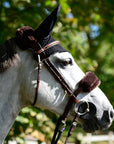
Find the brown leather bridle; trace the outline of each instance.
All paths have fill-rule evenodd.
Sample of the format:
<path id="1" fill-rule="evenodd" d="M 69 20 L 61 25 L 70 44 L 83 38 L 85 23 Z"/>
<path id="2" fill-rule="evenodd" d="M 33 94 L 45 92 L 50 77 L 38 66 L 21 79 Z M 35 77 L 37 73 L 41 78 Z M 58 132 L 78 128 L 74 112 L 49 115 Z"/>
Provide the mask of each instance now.
<path id="1" fill-rule="evenodd" d="M 74 91 L 73 91 L 64 79 L 60 72 L 58 71 L 54 65 L 50 60 L 51 59 L 47 58 L 42 61 L 50 72 L 52 73 L 56 80 L 58 80 L 58 81 L 61 85 L 66 92 L 67 90 L 67 93 L 70 97 L 68 102 L 65 108 L 64 112 L 60 117 L 57 123 L 54 133 L 53 138 L 51 144 L 57 144 L 58 140 L 59 140 L 61 135 L 65 128 L 66 119 L 69 112 L 69 111 L 74 103 L 80 103 L 76 98 L 79 93 L 85 91 L 81 88 L 83 87 L 79 87 Z M 42 48 L 40 45 L 40 47 L 41 49 L 37 51 L 34 52 L 38 55 L 38 72 L 37 85 L 35 97 L 34 101 L 32 105 L 35 105 L 36 101 L 37 101 L 39 85 L 40 81 L 41 66 L 41 62 L 40 55 L 42 53 L 44 53 L 45 56 L 45 50 L 49 49 L 50 48 L 55 45 L 59 44 L 59 41 L 55 41 L 51 43 Z M 82 114 L 77 111 L 79 110 L 77 108 L 76 114 L 74 118 L 73 122 L 71 126 L 67 137 L 65 143 L 66 144 L 66 143 L 68 140 L 68 139 L 72 133 L 74 129 L 76 126 L 76 121 L 77 123 L 79 116 Z M 87 112 L 89 112 L 89 106 L 87 102 L 86 101 L 87 107 L 88 108 L 86 108 L 84 113 L 83 114 L 85 114 Z M 87 92 L 90 91 L 92 90 L 88 90 Z M 57 135 L 58 133 L 58 137 Z"/>
<path id="2" fill-rule="evenodd" d="M 62 128 L 60 132 L 61 133 L 65 126 L 65 121 L 69 111 L 72 106 L 72 104 L 75 102 L 76 103 L 80 102 L 76 99 L 76 97 L 80 92 L 80 90 L 79 89 L 74 92 L 73 91 L 66 82 L 60 73 L 56 68 L 53 63 L 48 59 L 50 58 L 47 58 L 43 60 L 43 62 L 47 68 L 59 82 L 65 91 L 67 91 L 68 95 L 70 95 L 70 98 L 68 102 L 64 112 L 62 116 L 60 116 L 60 117 L 57 124 L 53 137 L 52 142 L 50 143 L 55 144 L 56 144 L 60 137 L 59 135 L 56 140 L 56 136 L 59 130 L 60 125 L 62 125 Z M 41 47 L 40 45 L 41 50 L 40 48 L 40 50 L 34 52 L 37 54 L 38 54 L 38 71 L 37 84 L 35 96 L 34 101 L 32 105 L 36 105 L 35 104 L 37 100 L 38 94 L 38 92 L 40 80 L 41 67 L 42 69 L 41 63 L 40 54 L 44 52 L 46 52 L 44 51 L 55 45 L 59 44 L 59 41 L 55 41 L 51 43 L 42 48 Z M 76 116 L 79 117 L 79 115 Z"/>
<path id="3" fill-rule="evenodd" d="M 73 91 L 66 82 L 60 73 L 55 67 L 53 63 L 48 59 L 50 58 L 47 58 L 43 60 L 43 62 L 48 69 L 53 75 L 55 78 L 56 79 L 57 79 L 62 86 L 67 92 L 70 96 L 72 96 L 75 102 L 77 103 L 80 102 L 76 99 L 75 95 L 76 91 L 75 94 Z M 38 92 L 39 83 L 40 79 L 41 66 L 41 62 L 40 55 L 41 53 L 46 52 L 44 51 L 50 48 L 55 45 L 59 44 L 59 41 L 55 41 L 51 43 L 42 48 L 41 47 L 40 45 L 41 50 L 40 48 L 40 50 L 34 52 L 37 54 L 38 54 L 38 73 L 37 86 L 35 98 L 33 104 L 34 105 L 36 103 Z"/>
<path id="4" fill-rule="evenodd" d="M 34 101 L 33 101 L 32 105 L 35 105 L 38 97 L 38 93 L 40 81 L 40 77 L 42 66 L 42 62 L 46 66 L 48 70 L 52 73 L 56 80 L 60 83 L 63 88 L 67 93 L 70 96 L 67 104 L 63 113 L 58 120 L 58 122 L 57 122 L 53 137 L 51 144 L 57 144 L 58 140 L 59 140 L 61 135 L 65 128 L 66 119 L 69 112 L 73 104 L 77 104 L 76 108 L 75 106 L 75 111 L 76 113 L 73 121 L 68 133 L 65 143 L 66 144 L 70 135 L 71 135 L 73 131 L 76 126 L 76 124 L 80 115 L 82 115 L 88 112 L 89 112 L 89 106 L 88 102 L 86 102 L 78 101 L 77 98 L 76 98 L 79 93 L 84 92 L 89 92 L 94 89 L 94 88 L 100 84 L 100 80 L 91 72 L 86 73 L 85 77 L 78 83 L 78 88 L 74 91 L 73 91 L 64 79 L 60 72 L 58 71 L 54 65 L 47 56 L 46 57 L 45 51 L 55 45 L 59 44 L 59 41 L 54 41 L 42 48 L 40 44 L 38 42 L 34 35 L 34 32 L 32 28 L 28 26 L 26 26 L 17 30 L 15 40 L 21 49 L 22 48 L 26 49 L 30 47 L 31 47 L 35 53 L 38 57 L 38 71 L 37 84 Z M 79 107 L 82 103 L 86 103 L 86 107 L 84 111 L 85 112 L 79 112 Z M 43 60 L 40 59 L 40 55 L 43 54 L 44 58 Z M 28 33 L 27 30 L 30 30 Z"/>

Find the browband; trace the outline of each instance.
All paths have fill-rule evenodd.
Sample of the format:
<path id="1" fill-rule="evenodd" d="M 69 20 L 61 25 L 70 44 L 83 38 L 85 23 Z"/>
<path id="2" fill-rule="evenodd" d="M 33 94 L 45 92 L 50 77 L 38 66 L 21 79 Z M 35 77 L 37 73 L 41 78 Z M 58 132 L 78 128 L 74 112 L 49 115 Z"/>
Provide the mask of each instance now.
<path id="1" fill-rule="evenodd" d="M 42 48 L 41 46 L 41 49 L 37 51 L 34 52 L 37 54 L 39 54 L 50 48 L 55 45 L 56 45 L 60 43 L 59 41 L 54 41 L 44 47 Z"/>

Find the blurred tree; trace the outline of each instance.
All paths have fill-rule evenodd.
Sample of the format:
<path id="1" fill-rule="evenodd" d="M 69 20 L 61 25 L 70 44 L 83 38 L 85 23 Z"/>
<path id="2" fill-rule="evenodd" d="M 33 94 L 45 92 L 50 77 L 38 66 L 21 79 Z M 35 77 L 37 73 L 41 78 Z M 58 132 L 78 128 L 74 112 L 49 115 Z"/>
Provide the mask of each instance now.
<path id="1" fill-rule="evenodd" d="M 15 36 L 16 29 L 22 26 L 29 25 L 34 28 L 34 29 L 38 27 L 41 22 L 44 20 L 59 2 L 61 5 L 61 13 L 57 24 L 53 32 L 53 37 L 61 41 L 61 45 L 69 50 L 72 54 L 78 64 L 85 72 L 90 70 L 95 72 L 98 76 L 101 79 L 102 83 L 100 87 L 105 92 L 112 103 L 114 105 L 114 62 L 114 25 L 113 27 L 114 21 L 114 8 L 113 10 L 114 0 L 101 0 L 97 1 L 93 0 L 94 1 L 88 0 L 59 0 L 61 1 L 53 0 L 44 0 L 46 1 L 38 0 L 1 0 L 0 3 L 0 43 L 2 43 L 6 40 L 10 38 Z M 43 137 L 50 139 L 51 138 L 50 134 L 54 127 L 51 118 L 54 122 L 56 121 L 55 116 L 51 113 L 48 112 L 49 119 L 46 115 L 46 113 L 40 110 L 30 107 L 31 108 L 26 108 L 22 110 L 17 118 L 15 123 L 8 135 L 7 139 L 11 139 L 14 135 L 18 138 L 19 134 L 23 140 L 24 133 L 28 134 L 29 133 L 33 133 L 37 129 Z M 42 120 L 43 115 L 45 117 L 43 121 L 40 121 L 39 116 Z M 46 127 L 50 127 L 47 131 L 43 131 Z M 111 129 L 114 130 L 114 123 Z"/>

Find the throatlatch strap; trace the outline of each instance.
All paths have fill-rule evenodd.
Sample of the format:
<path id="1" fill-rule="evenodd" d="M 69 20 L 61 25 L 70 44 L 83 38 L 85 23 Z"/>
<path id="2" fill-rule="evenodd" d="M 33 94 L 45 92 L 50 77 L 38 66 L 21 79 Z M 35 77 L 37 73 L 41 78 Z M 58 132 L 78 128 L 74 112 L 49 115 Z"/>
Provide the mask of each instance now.
<path id="1" fill-rule="evenodd" d="M 34 101 L 32 104 L 32 105 L 36 105 L 35 104 L 37 100 L 39 87 L 40 80 L 40 76 L 42 65 L 41 64 L 40 55 L 38 55 L 38 71 L 37 84 L 35 96 Z"/>

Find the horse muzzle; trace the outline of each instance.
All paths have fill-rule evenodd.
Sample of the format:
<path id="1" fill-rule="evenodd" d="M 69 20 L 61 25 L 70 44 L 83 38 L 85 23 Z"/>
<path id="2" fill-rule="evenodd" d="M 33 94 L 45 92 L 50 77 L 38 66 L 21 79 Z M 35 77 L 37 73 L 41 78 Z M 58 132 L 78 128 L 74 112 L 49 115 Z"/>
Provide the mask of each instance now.
<path id="1" fill-rule="evenodd" d="M 97 110 L 94 104 L 93 104 L 89 102 L 87 102 L 87 105 L 85 102 L 83 103 L 78 107 L 78 111 L 81 113 L 83 113 L 81 116 L 80 114 L 80 118 L 79 121 L 81 124 L 85 132 L 91 132 L 89 133 L 94 132 L 100 130 L 104 130 L 110 127 L 112 123 L 112 122 L 114 119 L 114 110 L 112 109 L 104 111 L 100 119 L 99 117 L 98 119 L 97 114 Z M 87 111 L 85 110 L 89 109 L 89 111 L 85 113 L 82 112 Z"/>

